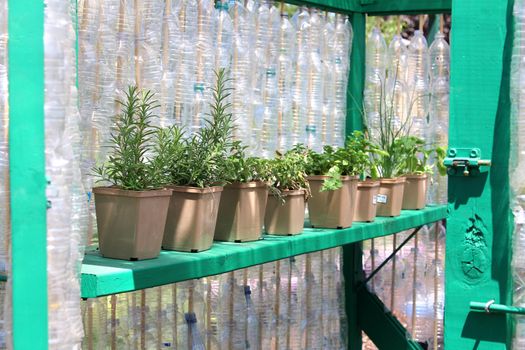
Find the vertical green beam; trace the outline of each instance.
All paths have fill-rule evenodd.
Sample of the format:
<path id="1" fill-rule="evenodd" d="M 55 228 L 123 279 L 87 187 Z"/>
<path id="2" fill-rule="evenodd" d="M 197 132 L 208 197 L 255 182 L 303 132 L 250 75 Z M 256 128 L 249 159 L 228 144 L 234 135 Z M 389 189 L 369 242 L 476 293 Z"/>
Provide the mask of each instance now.
<path id="1" fill-rule="evenodd" d="M 451 114 L 449 135 L 450 147 L 480 147 L 482 158 L 491 159 L 493 164 L 488 173 L 473 177 L 461 177 L 449 176 L 449 200 L 450 214 L 447 225 L 446 264 L 445 350 L 489 350 L 510 349 L 510 322 L 506 316 L 469 312 L 469 301 L 487 301 L 494 299 L 496 303 L 507 304 L 511 302 L 512 280 L 510 274 L 510 241 L 512 232 L 511 213 L 509 206 L 509 176 L 508 172 L 510 116 L 509 77 L 512 42 L 512 0 L 462 0 L 453 2 L 452 14 L 453 30 L 451 46 Z"/>
<path id="2" fill-rule="evenodd" d="M 347 106 L 346 135 L 350 134 L 354 130 L 361 130 L 363 126 L 363 96 L 365 73 L 365 60 L 366 26 L 366 18 L 364 14 L 358 13 L 353 13 L 350 17 L 354 34 L 352 46 L 350 69 L 350 74 L 348 82 L 347 97 Z"/>
<path id="3" fill-rule="evenodd" d="M 352 46 L 350 72 L 347 93 L 347 103 L 346 136 L 354 130 L 361 130 L 363 126 L 362 117 L 363 95 L 364 85 L 365 63 L 366 18 L 364 14 L 356 13 L 352 13 L 350 17 L 354 34 Z M 343 271 L 345 283 L 345 309 L 348 322 L 348 349 L 357 350 L 362 348 L 362 332 L 358 324 L 358 311 L 356 286 L 362 279 L 362 252 L 361 243 L 354 243 L 343 247 Z"/>
<path id="4" fill-rule="evenodd" d="M 10 120 L 9 132 L 11 193 L 12 245 L 12 272 L 13 340 L 15 349 L 47 349 L 48 339 L 47 305 L 46 246 L 46 215 L 44 139 L 44 50 L 43 45 L 44 23 L 44 1 L 22 0 L 9 0 L 9 70 L 8 74 L 9 84 Z"/>
<path id="5" fill-rule="evenodd" d="M 343 246 L 343 270 L 345 290 L 345 308 L 347 319 L 348 330 L 347 337 L 348 344 L 347 345 L 348 350 L 358 350 L 362 349 L 362 331 L 358 322 L 359 317 L 358 314 L 358 298 L 357 285 L 363 280 L 362 259 L 362 251 L 360 243 L 354 243 Z"/>

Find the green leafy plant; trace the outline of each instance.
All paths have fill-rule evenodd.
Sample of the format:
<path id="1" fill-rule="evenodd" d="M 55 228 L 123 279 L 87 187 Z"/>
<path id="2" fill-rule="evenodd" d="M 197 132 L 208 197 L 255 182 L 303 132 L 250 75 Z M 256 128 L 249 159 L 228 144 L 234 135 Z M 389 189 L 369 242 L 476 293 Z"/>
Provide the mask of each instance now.
<path id="1" fill-rule="evenodd" d="M 404 136 L 397 139 L 395 143 L 395 152 L 400 155 L 401 162 L 399 172 L 402 174 L 416 174 L 420 175 L 425 174 L 432 174 L 437 163 L 439 172 L 443 175 L 443 170 L 446 174 L 446 168 L 441 164 L 446 152 L 442 147 L 433 148 L 426 145 L 423 139 L 413 136 Z M 431 162 L 431 160 L 435 160 L 435 162 Z"/>
<path id="2" fill-rule="evenodd" d="M 268 162 L 269 163 L 272 179 L 271 178 L 270 192 L 283 201 L 286 195 L 284 191 L 291 190 L 299 190 L 304 189 L 306 198 L 310 194 L 308 182 L 306 178 L 306 169 L 309 157 L 307 148 L 304 145 L 298 144 L 283 154 L 279 152 L 276 152 L 276 157 Z"/>
<path id="3" fill-rule="evenodd" d="M 352 135 L 348 136 L 344 147 L 339 148 L 335 148 L 331 146 L 325 146 L 322 153 L 317 153 L 313 151 L 308 152 L 307 174 L 312 175 L 324 175 L 329 177 L 324 180 L 321 191 L 337 190 L 342 187 L 342 176 L 355 176 L 364 174 L 372 168 L 372 159 L 369 154 L 385 154 L 381 150 L 366 137 L 365 134 L 359 131 L 354 131 Z"/>
<path id="4" fill-rule="evenodd" d="M 216 84 L 213 88 L 212 101 L 210 105 L 210 113 L 204 123 L 203 127 L 190 137 L 178 139 L 174 136 L 171 140 L 172 144 L 165 147 L 176 151 L 175 160 L 168 170 L 171 183 L 175 185 L 197 187 L 201 188 L 225 184 L 227 176 L 227 164 L 226 160 L 230 150 L 233 146 L 233 126 L 232 115 L 230 111 L 231 104 L 227 102 L 230 95 L 231 88 L 227 87 L 228 80 L 224 68 L 216 72 Z M 182 148 L 182 154 L 178 153 L 179 147 L 178 142 Z"/>
<path id="5" fill-rule="evenodd" d="M 155 116 L 153 111 L 159 106 L 158 102 L 154 97 L 154 93 L 148 90 L 142 91 L 135 86 L 129 86 L 123 101 L 118 101 L 122 108 L 120 113 L 116 118 L 116 123 L 111 133 L 110 146 L 110 151 L 107 161 L 103 164 L 93 169 L 94 174 L 99 177 L 99 181 L 107 181 L 112 185 L 122 189 L 138 191 L 157 189 L 166 185 L 166 178 L 162 176 L 165 164 L 155 148 L 156 140 L 160 135 L 158 129 L 152 125 L 152 120 Z"/>
<path id="6" fill-rule="evenodd" d="M 237 182 L 245 183 L 254 181 L 269 182 L 271 178 L 271 174 L 269 161 L 265 159 L 256 157 L 247 157 L 245 152 L 246 147 L 242 145 L 240 141 L 235 141 L 230 151 L 230 155 L 226 159 L 226 181 L 230 183 Z"/>

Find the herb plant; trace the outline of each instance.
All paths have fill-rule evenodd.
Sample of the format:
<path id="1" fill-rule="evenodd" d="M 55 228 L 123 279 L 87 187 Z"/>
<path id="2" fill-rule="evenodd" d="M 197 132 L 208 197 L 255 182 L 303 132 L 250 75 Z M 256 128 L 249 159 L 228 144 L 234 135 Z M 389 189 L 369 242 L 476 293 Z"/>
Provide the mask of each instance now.
<path id="1" fill-rule="evenodd" d="M 229 150 L 233 148 L 233 126 L 232 115 L 230 111 L 231 104 L 227 102 L 229 98 L 231 89 L 227 87 L 228 80 L 224 68 L 216 72 L 216 84 L 213 88 L 212 101 L 210 105 L 210 113 L 205 121 L 204 126 L 191 136 L 180 140 L 182 144 L 182 155 L 175 157 L 178 161 L 172 163 L 169 172 L 172 184 L 182 186 L 191 186 L 201 188 L 225 184 L 227 175 L 227 158 Z M 178 150 L 177 139 L 172 139 L 173 145 L 168 147 L 174 150 Z"/>
<path id="2" fill-rule="evenodd" d="M 141 91 L 135 86 L 130 86 L 125 95 L 125 99 L 117 102 L 122 106 L 121 112 L 116 118 L 116 124 L 111 133 L 110 153 L 106 162 L 100 166 L 94 168 L 93 171 L 100 181 L 106 181 L 119 188 L 127 190 L 141 191 L 161 188 L 166 184 L 165 179 L 162 175 L 164 166 L 162 159 L 157 156 L 155 150 L 155 141 L 158 136 L 158 129 L 152 125 L 152 120 L 155 116 L 153 111 L 159 106 L 158 101 L 154 99 L 154 93 L 150 91 Z"/>
<path id="3" fill-rule="evenodd" d="M 328 176 L 324 182 L 321 191 L 337 190 L 342 187 L 342 176 L 354 176 L 363 174 L 372 167 L 371 153 L 378 154 L 385 154 L 375 145 L 360 131 L 354 131 L 354 133 L 348 137 L 344 147 L 340 148 L 335 148 L 331 146 L 325 146 L 322 153 L 317 153 L 313 151 L 309 151 L 308 155 L 309 157 L 307 171 L 308 175 L 324 175 Z"/>
<path id="4" fill-rule="evenodd" d="M 298 144 L 283 154 L 279 152 L 276 152 L 276 157 L 269 161 L 272 178 L 270 189 L 271 194 L 272 193 L 283 201 L 285 196 L 284 191 L 291 190 L 299 190 L 304 189 L 306 192 L 305 196 L 308 197 L 310 193 L 308 182 L 306 178 L 306 171 L 308 160 L 308 151 L 304 145 Z"/>
<path id="5" fill-rule="evenodd" d="M 245 153 L 246 146 L 242 146 L 240 141 L 235 141 L 230 151 L 230 155 L 226 159 L 226 181 L 230 183 L 237 182 L 245 183 L 254 181 L 269 182 L 271 178 L 271 175 L 269 161 L 265 159 L 256 157 L 247 157 Z"/>
<path id="6" fill-rule="evenodd" d="M 395 145 L 396 153 L 400 154 L 401 160 L 399 173 L 404 174 L 415 174 L 419 175 L 426 174 L 432 174 L 435 165 L 430 162 L 431 158 L 436 159 L 435 163 L 438 165 L 438 169 L 442 175 L 443 174 L 442 163 L 443 158 L 445 154 L 445 150 L 440 147 L 434 149 L 426 146 L 424 140 L 420 138 L 412 136 L 405 136 L 397 139 Z"/>

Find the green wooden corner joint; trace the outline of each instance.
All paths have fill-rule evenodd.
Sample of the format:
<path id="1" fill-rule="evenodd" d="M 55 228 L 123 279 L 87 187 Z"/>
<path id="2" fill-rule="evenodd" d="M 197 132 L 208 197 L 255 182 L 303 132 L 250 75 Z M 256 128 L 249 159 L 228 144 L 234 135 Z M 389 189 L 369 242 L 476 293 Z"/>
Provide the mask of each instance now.
<path id="1" fill-rule="evenodd" d="M 444 160 L 443 164 L 447 167 L 447 174 L 453 176 L 474 176 L 478 175 L 486 169 L 486 167 L 491 167 L 491 160 L 487 160 L 481 159 L 481 150 L 478 148 L 450 148 L 447 152 L 447 156 Z"/>
<path id="2" fill-rule="evenodd" d="M 496 304 L 494 300 L 491 300 L 485 303 L 481 302 L 470 302 L 470 311 L 483 312 L 490 314 L 512 314 L 525 315 L 525 308 L 521 307 L 504 305 L 502 304 Z"/>

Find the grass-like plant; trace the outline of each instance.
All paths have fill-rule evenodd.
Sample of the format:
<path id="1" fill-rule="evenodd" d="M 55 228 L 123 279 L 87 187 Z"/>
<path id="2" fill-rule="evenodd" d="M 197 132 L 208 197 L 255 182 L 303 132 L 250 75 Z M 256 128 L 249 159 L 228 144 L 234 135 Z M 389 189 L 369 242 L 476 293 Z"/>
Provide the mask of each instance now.
<path id="1" fill-rule="evenodd" d="M 161 188 L 166 184 L 165 179 L 162 175 L 164 164 L 155 151 L 156 138 L 158 137 L 158 129 L 152 125 L 152 120 L 155 116 L 154 111 L 159 105 L 152 92 L 148 90 L 144 91 L 140 90 L 135 86 L 130 86 L 125 94 L 125 99 L 117 102 L 121 105 L 121 112 L 116 118 L 116 123 L 111 133 L 110 146 L 110 152 L 107 160 L 104 164 L 94 167 L 93 171 L 100 181 L 105 181 L 116 187 L 127 190 L 141 191 Z"/>
<path id="2" fill-rule="evenodd" d="M 306 171 L 309 158 L 307 149 L 303 144 L 298 144 L 283 154 L 277 151 L 275 158 L 269 161 L 272 178 L 271 182 L 270 191 L 274 195 L 284 201 L 285 194 L 284 191 L 305 189 L 305 196 L 308 197 L 310 193 L 308 182 L 306 178 Z"/>
<path id="3" fill-rule="evenodd" d="M 227 157 L 230 150 L 233 146 L 233 126 L 232 115 L 230 111 L 231 105 L 228 101 L 231 89 L 227 87 L 228 80 L 224 68 L 216 72 L 216 84 L 212 89 L 212 101 L 210 105 L 210 112 L 201 128 L 194 134 L 187 138 L 171 138 L 172 145 L 165 146 L 175 152 L 174 159 L 168 171 L 171 183 L 175 185 L 197 187 L 201 188 L 225 184 L 227 176 Z M 181 150 L 177 144 L 180 143 Z"/>

